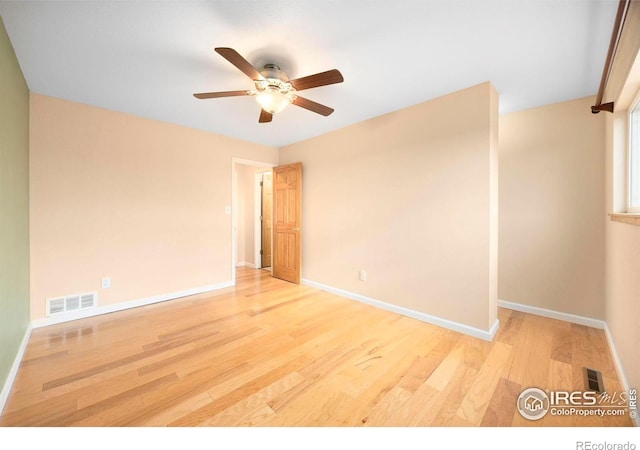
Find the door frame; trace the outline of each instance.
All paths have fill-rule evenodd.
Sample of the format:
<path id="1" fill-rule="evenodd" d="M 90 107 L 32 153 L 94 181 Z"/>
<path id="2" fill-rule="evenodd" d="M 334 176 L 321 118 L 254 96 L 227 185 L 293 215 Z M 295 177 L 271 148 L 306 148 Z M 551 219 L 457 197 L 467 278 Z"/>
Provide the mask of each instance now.
<path id="1" fill-rule="evenodd" d="M 236 166 L 239 165 L 258 167 L 266 169 L 275 167 L 278 165 L 273 163 L 232 157 L 231 172 L 231 202 L 232 206 L 231 223 L 231 269 L 233 286 L 236 282 L 236 265 L 237 243 L 237 202 L 238 198 L 237 185 L 237 175 Z M 255 212 L 256 208 L 254 203 L 254 232 L 255 234 L 256 223 Z M 255 257 L 255 246 L 260 247 L 260 243 L 254 240 L 254 259 Z M 257 268 L 261 267 L 261 260 L 255 267 Z M 258 255 L 261 248 L 258 248 Z"/>

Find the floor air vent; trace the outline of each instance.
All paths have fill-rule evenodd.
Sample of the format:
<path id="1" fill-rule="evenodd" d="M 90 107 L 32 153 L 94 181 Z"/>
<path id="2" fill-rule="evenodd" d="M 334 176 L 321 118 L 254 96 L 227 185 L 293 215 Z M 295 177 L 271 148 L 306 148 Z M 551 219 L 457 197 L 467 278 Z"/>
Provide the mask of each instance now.
<path id="1" fill-rule="evenodd" d="M 64 297 L 49 299 L 47 301 L 47 316 L 50 316 L 72 311 L 87 309 L 97 306 L 97 293 L 95 292 L 73 295 Z"/>
<path id="2" fill-rule="evenodd" d="M 604 387 L 601 372 L 594 369 L 586 368 L 585 366 L 584 371 L 585 385 L 585 389 L 589 391 L 594 391 L 600 393 L 604 391 Z"/>

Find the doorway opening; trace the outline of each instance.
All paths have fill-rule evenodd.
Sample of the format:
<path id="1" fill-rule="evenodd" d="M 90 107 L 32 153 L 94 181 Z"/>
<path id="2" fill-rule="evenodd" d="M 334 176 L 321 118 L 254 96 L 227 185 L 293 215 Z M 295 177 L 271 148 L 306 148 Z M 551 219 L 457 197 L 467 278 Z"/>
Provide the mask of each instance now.
<path id="1" fill-rule="evenodd" d="M 263 256 L 272 276 L 294 283 L 299 285 L 301 278 L 302 240 L 301 236 L 302 202 L 301 192 L 302 182 L 302 166 L 301 162 L 278 166 L 274 164 L 232 158 L 232 280 L 234 285 L 236 280 L 236 267 L 263 268 Z M 271 177 L 263 175 L 271 172 Z M 253 178 L 253 191 L 250 183 Z M 272 209 L 269 204 L 271 199 Z M 264 248 L 263 243 L 268 247 Z"/>
<path id="2" fill-rule="evenodd" d="M 260 172 L 256 174 L 259 179 L 261 212 L 260 210 L 260 251 L 261 267 L 271 269 L 272 265 L 272 227 L 273 195 L 272 170 Z"/>
<path id="3" fill-rule="evenodd" d="M 271 239 L 271 213 L 265 218 L 263 211 L 263 195 L 269 196 L 264 202 L 268 202 L 271 195 L 269 187 L 261 185 L 266 174 L 271 174 L 273 164 L 233 158 L 232 163 L 232 267 L 233 279 L 235 284 L 235 273 L 237 267 L 246 267 L 254 269 L 260 269 L 266 266 L 271 268 L 271 249 L 270 245 Z M 265 252 L 263 241 L 269 244 L 268 255 L 263 259 Z M 263 237 L 263 227 L 268 230 L 269 236 Z"/>

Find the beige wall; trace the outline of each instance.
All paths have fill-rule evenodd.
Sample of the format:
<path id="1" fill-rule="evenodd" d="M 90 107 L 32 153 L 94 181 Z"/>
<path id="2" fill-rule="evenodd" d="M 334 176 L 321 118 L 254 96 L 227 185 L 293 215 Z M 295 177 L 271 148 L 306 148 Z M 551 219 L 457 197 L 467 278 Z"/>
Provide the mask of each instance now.
<path id="1" fill-rule="evenodd" d="M 495 135 L 490 128 L 497 126 L 497 95 L 489 82 L 280 149 L 281 164 L 299 161 L 303 163 L 303 278 L 378 300 L 487 331 L 495 322 L 495 268 L 495 239 L 491 239 L 491 203 L 497 194 L 496 190 L 491 191 L 491 176 L 495 176 Z M 358 281 L 359 269 L 367 270 L 367 282 Z"/>
<path id="2" fill-rule="evenodd" d="M 607 226 L 607 304 L 606 313 L 607 323 L 625 372 L 629 385 L 636 388 L 640 387 L 640 325 L 640 269 L 640 227 L 618 222 L 610 222 Z"/>
<path id="3" fill-rule="evenodd" d="M 499 298 L 511 302 L 598 319 L 605 318 L 604 217 L 604 115 L 592 115 L 590 108 L 594 100 L 590 97 L 501 116 L 500 131 Z"/>
<path id="4" fill-rule="evenodd" d="M 231 206 L 232 157 L 275 163 L 278 158 L 277 149 L 258 145 L 208 133 L 40 95 L 31 95 L 31 319 L 43 318 L 46 298 L 98 290 L 100 305 L 109 305 L 227 282 L 232 280 L 231 215 L 225 214 L 225 206 Z M 100 289 L 102 276 L 112 277 L 111 289 Z"/>
<path id="5" fill-rule="evenodd" d="M 29 324 L 29 90 L 0 17 L 0 392 L 2 390 Z M 0 395 L 0 413 L 3 406 L 4 395 Z"/>

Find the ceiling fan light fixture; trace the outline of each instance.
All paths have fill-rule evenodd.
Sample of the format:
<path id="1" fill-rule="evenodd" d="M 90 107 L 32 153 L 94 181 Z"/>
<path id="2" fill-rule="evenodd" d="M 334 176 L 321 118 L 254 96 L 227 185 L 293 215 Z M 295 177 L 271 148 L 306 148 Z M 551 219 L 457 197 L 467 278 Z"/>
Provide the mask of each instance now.
<path id="1" fill-rule="evenodd" d="M 259 90 L 256 94 L 256 100 L 264 111 L 274 114 L 282 111 L 286 106 L 294 101 L 296 97 L 294 93 L 291 91 L 281 89 L 277 86 L 269 85 L 262 90 Z"/>
<path id="2" fill-rule="evenodd" d="M 254 81 L 255 89 L 217 92 L 195 93 L 194 97 L 200 99 L 242 96 L 255 96 L 257 101 L 261 108 L 258 123 L 271 123 L 274 114 L 282 111 L 290 103 L 318 114 L 327 116 L 333 113 L 334 109 L 297 95 L 298 91 L 344 82 L 341 72 L 335 69 L 291 80 L 276 64 L 266 64 L 262 70 L 258 70 L 235 50 L 227 47 L 216 47 L 215 51 Z"/>

